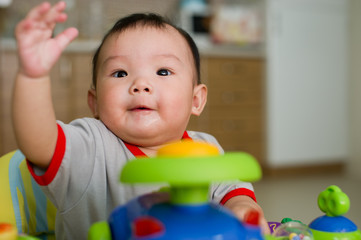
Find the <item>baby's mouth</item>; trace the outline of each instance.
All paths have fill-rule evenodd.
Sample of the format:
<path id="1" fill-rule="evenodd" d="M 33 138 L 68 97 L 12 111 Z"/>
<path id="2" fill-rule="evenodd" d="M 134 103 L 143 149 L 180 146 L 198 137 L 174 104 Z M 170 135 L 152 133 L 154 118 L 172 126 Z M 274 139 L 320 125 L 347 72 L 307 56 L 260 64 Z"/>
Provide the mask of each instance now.
<path id="1" fill-rule="evenodd" d="M 144 106 L 139 106 L 135 107 L 129 110 L 134 111 L 151 111 L 152 109 L 148 107 Z"/>

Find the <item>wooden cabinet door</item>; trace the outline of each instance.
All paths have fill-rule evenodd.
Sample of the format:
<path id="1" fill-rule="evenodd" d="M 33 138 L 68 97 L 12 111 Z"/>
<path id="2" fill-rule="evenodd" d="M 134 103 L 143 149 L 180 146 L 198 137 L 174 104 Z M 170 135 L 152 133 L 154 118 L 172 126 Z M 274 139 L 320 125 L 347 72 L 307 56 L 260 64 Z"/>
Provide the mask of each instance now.
<path id="1" fill-rule="evenodd" d="M 207 57 L 202 60 L 203 80 L 208 88 L 208 101 L 203 118 L 196 119 L 191 121 L 191 125 L 195 130 L 207 132 L 215 136 L 225 151 L 245 151 L 255 156 L 262 164 L 264 161 L 264 131 L 265 133 L 264 124 L 264 61 L 261 59 L 252 59 L 217 57 Z"/>

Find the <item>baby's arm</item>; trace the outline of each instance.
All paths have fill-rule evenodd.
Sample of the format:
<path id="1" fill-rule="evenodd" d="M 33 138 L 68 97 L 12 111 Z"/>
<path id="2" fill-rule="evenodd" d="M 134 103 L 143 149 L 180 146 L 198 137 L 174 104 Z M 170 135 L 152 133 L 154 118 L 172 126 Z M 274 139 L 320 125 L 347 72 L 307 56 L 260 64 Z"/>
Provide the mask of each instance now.
<path id="1" fill-rule="evenodd" d="M 230 210 L 242 221 L 244 221 L 246 217 L 246 214 L 252 211 L 256 211 L 259 213 L 259 217 L 258 222 L 264 234 L 269 234 L 270 232 L 270 228 L 269 230 L 268 224 L 264 216 L 263 210 L 261 208 L 253 199 L 249 197 L 244 195 L 239 195 L 241 196 L 235 196 L 229 199 L 224 205 L 224 206 Z"/>
<path id="2" fill-rule="evenodd" d="M 50 79 L 49 74 L 51 69 L 60 56 L 65 47 L 78 35 L 78 31 L 74 28 L 67 29 L 52 39 L 53 31 L 56 23 L 66 21 L 67 16 L 64 12 L 65 6 L 65 2 L 59 2 L 52 7 L 49 3 L 43 3 L 31 10 L 28 14 L 25 19 L 18 24 L 15 30 L 15 34 L 17 42 L 19 62 L 19 69 L 16 78 L 13 96 L 13 121 L 15 134 L 20 150 L 24 153 L 28 160 L 40 167 L 46 168 L 49 164 L 55 149 L 57 138 L 57 125 L 51 97 Z"/>

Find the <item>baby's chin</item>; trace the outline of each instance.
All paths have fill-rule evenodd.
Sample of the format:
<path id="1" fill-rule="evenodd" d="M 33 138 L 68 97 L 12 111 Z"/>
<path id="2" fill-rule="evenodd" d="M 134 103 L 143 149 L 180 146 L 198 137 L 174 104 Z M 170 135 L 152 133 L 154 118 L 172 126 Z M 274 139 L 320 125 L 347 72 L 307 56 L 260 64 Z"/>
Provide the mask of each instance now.
<path id="1" fill-rule="evenodd" d="M 153 147 L 163 145 L 172 142 L 180 140 L 182 138 L 185 128 L 186 127 L 181 126 L 177 127 L 164 121 L 158 116 L 149 116 L 149 118 L 133 119 L 129 119 L 120 126 L 117 124 L 105 124 L 117 137 L 121 139 L 125 142 L 138 146 L 145 147 Z"/>

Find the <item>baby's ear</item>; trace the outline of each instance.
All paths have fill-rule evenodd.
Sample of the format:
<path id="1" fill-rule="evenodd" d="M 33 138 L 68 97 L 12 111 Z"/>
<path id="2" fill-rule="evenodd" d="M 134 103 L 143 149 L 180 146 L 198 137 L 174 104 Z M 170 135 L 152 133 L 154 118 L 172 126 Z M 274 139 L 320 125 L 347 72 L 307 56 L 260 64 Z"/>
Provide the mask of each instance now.
<path id="1" fill-rule="evenodd" d="M 99 119 L 99 117 L 97 107 L 97 103 L 96 90 L 93 88 L 92 88 L 88 90 L 88 105 L 91 110 L 93 114 L 94 118 Z"/>
<path id="2" fill-rule="evenodd" d="M 193 96 L 192 109 L 191 113 L 194 115 L 199 116 L 202 112 L 204 108 L 207 101 L 207 89 L 206 85 L 202 84 L 198 84 L 200 85 L 195 86 L 193 92 Z"/>

